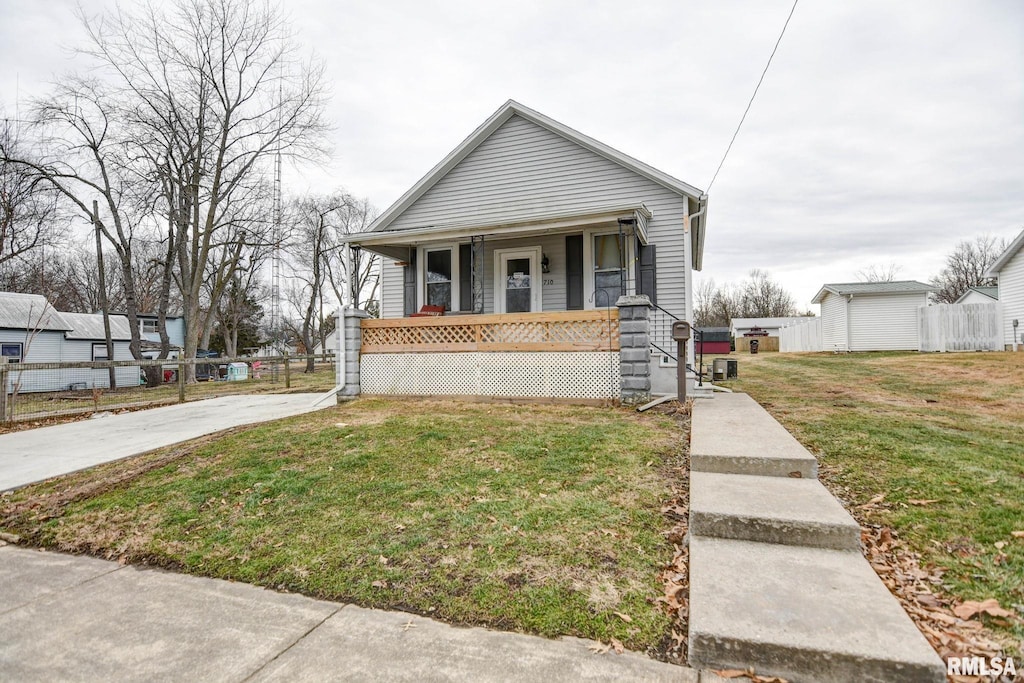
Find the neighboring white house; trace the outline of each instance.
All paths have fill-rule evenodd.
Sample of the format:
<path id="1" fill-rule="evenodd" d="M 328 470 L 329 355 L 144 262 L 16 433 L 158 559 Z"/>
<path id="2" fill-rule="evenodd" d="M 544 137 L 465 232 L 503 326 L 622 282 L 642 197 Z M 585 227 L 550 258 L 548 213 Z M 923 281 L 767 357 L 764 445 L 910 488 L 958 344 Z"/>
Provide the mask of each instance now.
<path id="1" fill-rule="evenodd" d="M 971 287 L 961 295 L 955 303 L 958 304 L 989 304 L 998 302 L 998 288 L 995 286 L 978 286 Z"/>
<path id="2" fill-rule="evenodd" d="M 42 295 L 0 292 L 0 349 L 4 363 L 51 363 L 108 360 L 102 315 L 57 312 Z M 109 372 L 105 369 L 62 369 L 58 370 L 37 370 L 9 373 L 7 391 L 17 382 L 21 392 L 109 387 Z M 131 335 L 126 316 L 112 315 L 110 321 L 115 360 L 132 360 L 129 345 Z M 139 372 L 137 367 L 117 368 L 115 379 L 120 387 L 139 384 Z"/>
<path id="3" fill-rule="evenodd" d="M 740 337 L 757 328 L 766 332 L 768 336 L 779 337 L 781 328 L 806 322 L 810 319 L 806 316 L 796 316 L 792 317 L 735 318 L 731 319 L 731 332 L 733 337 Z"/>
<path id="4" fill-rule="evenodd" d="M 928 305 L 928 295 L 934 288 L 930 285 L 915 281 L 871 282 L 825 284 L 812 301 L 821 306 L 822 331 L 822 347 L 826 351 L 920 350 L 919 319 L 918 308 Z"/>
<path id="5" fill-rule="evenodd" d="M 313 350 L 313 355 L 320 356 L 326 354 L 328 356 L 333 356 L 337 353 L 338 345 L 338 331 L 336 327 L 326 336 L 324 345 L 322 346 L 319 340 L 315 343 Z"/>
<path id="6" fill-rule="evenodd" d="M 145 342 L 160 345 L 159 318 L 157 314 L 138 313 L 137 317 L 140 328 L 141 339 Z M 175 315 L 168 315 L 165 319 L 165 325 L 171 347 L 180 349 L 184 347 L 185 327 L 185 320 L 183 316 Z"/>
<path id="7" fill-rule="evenodd" d="M 1022 231 L 985 274 L 985 276 L 998 278 L 998 299 L 1003 307 L 1004 344 L 1006 349 L 1018 350 L 1024 347 L 1024 292 L 1024 231 Z"/>

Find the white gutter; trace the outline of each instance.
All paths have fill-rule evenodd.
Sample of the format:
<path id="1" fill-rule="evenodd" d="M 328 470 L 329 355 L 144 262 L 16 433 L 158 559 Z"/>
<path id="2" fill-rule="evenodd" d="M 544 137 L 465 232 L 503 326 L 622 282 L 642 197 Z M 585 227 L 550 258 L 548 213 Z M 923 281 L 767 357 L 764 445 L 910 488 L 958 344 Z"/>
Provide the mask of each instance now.
<path id="1" fill-rule="evenodd" d="M 635 222 L 635 228 L 643 244 L 647 244 L 646 224 L 654 215 L 643 203 L 594 208 L 591 212 L 573 214 L 555 213 L 537 216 L 528 220 L 483 223 L 466 221 L 444 225 L 401 230 L 357 233 L 344 236 L 341 242 L 356 244 L 369 248 L 375 245 L 413 245 L 439 241 L 451 241 L 478 235 L 524 236 L 545 234 L 551 232 L 565 232 L 605 224 L 618 226 L 617 220 L 641 217 L 646 220 Z"/>

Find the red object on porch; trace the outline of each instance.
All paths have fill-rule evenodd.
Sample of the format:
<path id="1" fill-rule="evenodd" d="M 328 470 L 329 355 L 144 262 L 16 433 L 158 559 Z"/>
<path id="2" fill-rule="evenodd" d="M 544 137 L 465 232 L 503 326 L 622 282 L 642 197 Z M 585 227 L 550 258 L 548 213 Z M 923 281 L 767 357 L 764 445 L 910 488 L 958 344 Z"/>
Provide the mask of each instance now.
<path id="1" fill-rule="evenodd" d="M 411 314 L 409 317 L 432 317 L 443 316 L 445 310 L 444 306 L 428 305 L 423 305 L 419 312 Z"/>

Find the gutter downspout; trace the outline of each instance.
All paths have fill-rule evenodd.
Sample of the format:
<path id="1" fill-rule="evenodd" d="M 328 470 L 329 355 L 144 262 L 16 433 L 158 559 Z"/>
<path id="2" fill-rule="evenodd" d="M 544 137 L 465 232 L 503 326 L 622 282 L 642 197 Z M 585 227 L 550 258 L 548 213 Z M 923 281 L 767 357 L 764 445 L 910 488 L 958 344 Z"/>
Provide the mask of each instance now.
<path id="1" fill-rule="evenodd" d="M 685 262 L 684 277 L 685 296 L 684 309 L 684 319 L 692 323 L 694 315 L 693 308 L 693 285 L 692 264 L 693 250 L 692 239 L 693 233 L 691 229 L 692 221 L 700 218 L 707 212 L 707 194 L 702 194 L 698 199 L 699 210 L 691 216 L 688 212 L 684 218 L 684 258 Z M 692 335 L 687 342 L 687 357 L 695 359 L 694 341 L 696 336 Z"/>

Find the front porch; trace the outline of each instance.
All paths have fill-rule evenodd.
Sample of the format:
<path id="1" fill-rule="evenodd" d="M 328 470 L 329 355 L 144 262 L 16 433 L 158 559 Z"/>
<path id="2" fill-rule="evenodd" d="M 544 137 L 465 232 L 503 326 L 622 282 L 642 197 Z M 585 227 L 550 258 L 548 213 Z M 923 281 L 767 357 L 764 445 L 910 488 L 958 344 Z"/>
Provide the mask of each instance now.
<path id="1" fill-rule="evenodd" d="M 388 319 L 368 319 L 351 310 L 346 317 L 345 394 L 484 397 L 596 403 L 645 401 L 650 397 L 649 302 L 645 297 L 621 297 L 614 308 L 584 311 L 473 315 Z"/>
<path id="2" fill-rule="evenodd" d="M 654 246 L 648 243 L 647 223 L 652 214 L 642 203 L 590 209 L 582 212 L 539 215 L 512 223 L 465 225 L 358 234 L 349 238 L 351 245 L 383 256 L 381 318 L 392 318 L 412 316 L 425 306 L 440 307 L 448 314 L 504 314 L 594 310 L 613 307 L 621 295 L 644 294 L 656 301 Z"/>

